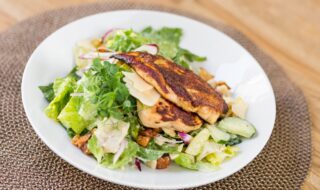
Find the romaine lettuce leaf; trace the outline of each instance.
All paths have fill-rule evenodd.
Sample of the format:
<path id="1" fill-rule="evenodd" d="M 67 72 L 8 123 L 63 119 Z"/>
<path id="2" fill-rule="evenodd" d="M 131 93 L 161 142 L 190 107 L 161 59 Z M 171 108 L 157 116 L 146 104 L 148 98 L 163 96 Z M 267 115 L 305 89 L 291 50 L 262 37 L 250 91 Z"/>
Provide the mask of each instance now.
<path id="1" fill-rule="evenodd" d="M 198 168 L 198 167 L 195 161 L 195 157 L 191 155 L 184 153 L 180 153 L 174 160 L 176 164 L 177 164 L 183 167 L 193 170 L 197 170 Z"/>
<path id="2" fill-rule="evenodd" d="M 195 54 L 186 49 L 180 48 L 179 49 L 173 59 L 175 63 L 176 63 L 184 67 L 189 69 L 190 68 L 189 63 L 192 62 L 202 62 L 206 60 L 206 57 L 202 57 Z"/>
<path id="3" fill-rule="evenodd" d="M 106 40 L 106 47 L 109 49 L 116 51 L 127 52 L 137 48 L 138 47 L 145 43 L 146 43 L 146 39 L 142 37 L 142 36 L 135 32 L 131 29 L 126 29 L 124 30 L 117 30 L 111 35 Z"/>
<path id="4" fill-rule="evenodd" d="M 149 26 L 142 30 L 141 33 L 144 37 L 149 38 L 157 39 L 159 40 L 168 41 L 178 45 L 183 34 L 182 30 L 179 28 L 174 28 L 164 27 L 158 30 L 154 30 L 153 28 Z"/>
<path id="5" fill-rule="evenodd" d="M 48 102 L 51 102 L 54 98 L 54 96 L 53 83 L 48 84 L 50 85 L 44 86 L 39 86 L 39 88 L 42 92 L 45 98 Z"/>
<path id="6" fill-rule="evenodd" d="M 83 100 L 78 111 L 79 115 L 83 117 L 82 118 L 90 123 L 94 120 L 97 115 L 97 105 L 93 104 L 88 100 L 84 97 L 83 96 Z"/>
<path id="7" fill-rule="evenodd" d="M 70 100 L 58 116 L 58 119 L 65 127 L 70 128 L 77 134 L 79 134 L 85 129 L 88 124 L 88 123 L 78 112 L 80 106 L 82 101 L 82 97 L 80 97 L 74 96 L 73 98 L 72 96 Z"/>
<path id="8" fill-rule="evenodd" d="M 104 155 L 102 161 L 101 160 L 101 165 L 111 169 L 115 169 L 122 168 L 131 162 L 133 162 L 132 161 L 136 155 L 139 148 L 139 147 L 135 142 L 131 141 L 129 141 L 127 147 L 123 152 L 119 158 L 114 164 L 113 161 L 114 153 L 108 153 Z"/>
<path id="9" fill-rule="evenodd" d="M 48 117 L 53 119 L 56 120 L 59 114 L 64 107 L 67 103 L 69 101 L 70 95 L 73 91 L 76 83 L 75 79 L 71 77 L 66 77 L 68 78 L 60 79 L 56 79 L 53 85 L 53 89 L 55 93 L 55 97 L 50 103 L 44 111 Z"/>
<path id="10" fill-rule="evenodd" d="M 160 150 L 149 149 L 147 148 L 139 147 L 139 149 L 137 155 L 140 158 L 144 161 L 155 160 L 156 160 L 162 156 L 162 155 L 166 153 L 166 151 Z"/>
<path id="11" fill-rule="evenodd" d="M 122 141 L 124 140 L 128 133 L 129 126 L 130 124 L 125 122 L 121 120 L 118 120 L 114 118 L 110 117 L 111 118 L 104 118 L 103 120 L 96 122 L 97 126 L 98 126 L 96 132 L 95 130 L 95 134 L 98 140 L 99 144 L 103 147 L 106 152 L 111 153 L 116 153 L 119 149 Z"/>
<path id="12" fill-rule="evenodd" d="M 174 160 L 176 164 L 177 164 L 183 167 L 193 170 L 205 171 L 207 172 L 211 171 L 215 171 L 220 168 L 219 167 L 210 163 L 206 161 L 196 161 L 194 156 L 184 153 L 180 153 Z"/>
<path id="13" fill-rule="evenodd" d="M 211 164 L 215 166 L 219 166 L 225 159 L 230 158 L 235 156 L 239 150 L 239 148 L 235 146 L 226 146 L 225 148 L 215 152 L 209 154 L 205 157 L 207 161 L 211 163 Z"/>
<path id="14" fill-rule="evenodd" d="M 153 139 L 149 142 L 148 147 L 144 148 L 145 147 L 140 147 L 138 152 L 137 154 L 139 157 L 140 158 L 145 161 L 150 160 L 156 160 L 162 156 L 162 155 L 167 153 L 170 154 L 174 153 L 178 153 L 178 146 L 179 148 L 180 144 L 168 144 L 166 143 L 162 145 L 161 146 L 155 143 L 154 139 Z"/>
<path id="15" fill-rule="evenodd" d="M 98 141 L 95 135 L 91 135 L 93 136 L 89 139 L 87 146 L 89 151 L 93 154 L 96 159 L 97 159 L 98 163 L 100 163 L 105 153 L 104 152 L 102 147 L 98 145 Z"/>
<path id="16" fill-rule="evenodd" d="M 158 45 L 160 50 L 159 54 L 167 58 L 172 59 L 175 57 L 178 52 L 179 48 L 179 45 L 182 34 L 182 30 L 179 28 L 172 28 L 164 27 L 158 30 L 157 30 L 152 29 L 154 28 L 148 27 L 143 30 L 142 29 L 141 35 L 145 37 L 148 44 L 149 43 L 154 43 Z"/>
<path id="17" fill-rule="evenodd" d="M 80 134 L 83 130 L 95 120 L 95 116 L 97 115 L 97 109 L 95 105 L 94 105 L 83 96 L 72 96 L 69 101 L 58 116 L 58 120 L 67 128 L 71 128 L 76 134 Z M 77 87 L 76 93 L 83 93 L 83 89 L 81 85 Z"/>
<path id="18" fill-rule="evenodd" d="M 207 58 L 196 55 L 185 49 L 178 47 L 183 33 L 180 28 L 174 28 L 164 27 L 160 29 L 156 30 L 151 27 L 144 28 L 140 33 L 135 32 L 131 29 L 120 30 L 116 30 L 113 34 L 108 37 L 105 42 L 107 48 L 115 51 L 119 51 L 126 52 L 131 51 L 145 44 L 157 44 L 159 47 L 159 54 L 169 59 L 173 60 L 178 64 L 183 66 L 189 69 L 189 63 L 194 61 L 199 62 L 205 61 Z"/>
<path id="19" fill-rule="evenodd" d="M 88 148 L 89 150 L 94 156 L 100 164 L 108 168 L 112 169 L 116 169 L 121 168 L 127 165 L 127 164 L 131 162 L 136 155 L 139 148 L 139 147 L 135 142 L 131 141 L 129 141 L 127 146 L 117 161 L 118 162 L 113 163 L 113 159 L 114 155 L 113 153 L 105 153 L 104 149 L 98 144 L 98 141 L 95 135 L 93 135 L 88 142 Z"/>

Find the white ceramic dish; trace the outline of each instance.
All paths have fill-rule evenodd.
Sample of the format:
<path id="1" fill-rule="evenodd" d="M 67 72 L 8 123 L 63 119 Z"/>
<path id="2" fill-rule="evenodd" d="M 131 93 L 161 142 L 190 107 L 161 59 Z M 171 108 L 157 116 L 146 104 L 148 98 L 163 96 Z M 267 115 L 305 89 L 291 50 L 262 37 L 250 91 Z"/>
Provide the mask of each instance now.
<path id="1" fill-rule="evenodd" d="M 217 181 L 226 177 L 238 171 L 254 159 L 263 148 L 271 135 L 275 120 L 276 107 L 273 91 L 267 76 L 254 58 L 239 44 L 224 34 L 207 25 L 185 17 L 161 12 L 136 10 L 125 10 L 98 14 L 86 17 L 66 25 L 47 37 L 36 49 L 31 56 L 25 69 L 22 82 L 22 97 L 25 111 L 30 122 L 36 132 L 49 148 L 66 161 L 77 168 L 92 175 L 105 180 L 124 185 L 143 188 L 162 189 L 172 189 L 193 187 Z M 232 88 L 237 96 L 242 96 L 249 104 L 247 119 L 255 125 L 258 133 L 255 137 L 240 144 L 241 151 L 238 156 L 222 164 L 221 169 L 215 172 L 199 172 L 187 170 L 176 166 L 172 166 L 165 170 L 152 170 L 144 167 L 141 173 L 134 168 L 128 168 L 120 171 L 107 169 L 99 166 L 94 159 L 84 154 L 78 149 L 72 145 L 66 131 L 57 123 L 47 117 L 42 110 L 48 105 L 38 87 L 40 85 L 45 85 L 59 77 L 65 76 L 74 66 L 72 50 L 77 41 L 102 35 L 105 31 L 111 28 L 131 28 L 139 30 L 149 25 L 158 28 L 163 26 L 183 28 L 184 34 L 181 45 L 200 55 L 207 56 L 207 60 L 203 65 L 206 69 L 215 74 L 217 79 L 226 81 Z"/>

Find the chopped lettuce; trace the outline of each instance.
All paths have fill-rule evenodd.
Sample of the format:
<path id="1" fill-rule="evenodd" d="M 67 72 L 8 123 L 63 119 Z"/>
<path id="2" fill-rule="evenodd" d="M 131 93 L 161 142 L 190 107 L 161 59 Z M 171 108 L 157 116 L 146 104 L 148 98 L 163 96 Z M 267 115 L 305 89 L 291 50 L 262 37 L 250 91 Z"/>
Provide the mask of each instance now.
<path id="1" fill-rule="evenodd" d="M 118 30 L 114 31 L 114 33 L 107 38 L 105 43 L 107 48 L 116 51 L 127 52 L 137 48 L 138 47 L 147 42 L 145 40 L 142 36 L 135 32 L 131 29 L 126 29 L 124 30 Z"/>
<path id="2" fill-rule="evenodd" d="M 127 146 L 119 158 L 114 164 L 113 161 L 114 154 L 110 153 L 105 154 L 101 162 L 101 165 L 111 169 L 115 169 L 122 168 L 132 162 L 136 155 L 139 148 L 139 146 L 134 142 L 133 141 L 129 141 Z"/>
<path id="3" fill-rule="evenodd" d="M 72 96 L 69 101 L 58 116 L 58 120 L 67 128 L 71 128 L 76 134 L 79 134 L 88 126 L 95 120 L 95 116 L 97 115 L 97 109 L 95 105 L 94 105 L 83 96 Z M 80 85 L 75 92 L 80 94 L 83 93 L 83 89 L 81 85 Z"/>
<path id="4" fill-rule="evenodd" d="M 42 92 L 45 98 L 48 102 L 51 102 L 54 98 L 55 94 L 54 96 L 53 83 L 48 84 L 50 85 L 44 86 L 39 86 L 39 88 Z"/>
<path id="5" fill-rule="evenodd" d="M 104 152 L 103 148 L 100 146 L 99 146 L 97 138 L 95 135 L 91 135 L 93 136 L 89 139 L 87 146 L 89 151 L 93 154 L 96 159 L 97 159 L 98 163 L 100 163 L 105 153 Z"/>
<path id="6" fill-rule="evenodd" d="M 204 145 L 208 140 L 210 136 L 210 133 L 208 129 L 206 128 L 204 128 L 192 139 L 186 150 L 186 154 L 187 153 L 194 156 L 198 155 L 201 151 Z"/>
<path id="7" fill-rule="evenodd" d="M 180 43 L 180 40 L 183 34 L 182 30 L 179 28 L 174 28 L 164 27 L 158 30 L 154 30 L 151 26 L 144 28 L 141 32 L 142 35 L 147 38 L 151 38 L 160 40 L 169 41 L 173 43 L 178 44 Z"/>
<path id="8" fill-rule="evenodd" d="M 177 164 L 185 168 L 187 168 L 193 170 L 205 171 L 206 172 L 215 171 L 220 168 L 219 167 L 210 163 L 210 162 L 202 160 L 203 161 L 196 161 L 194 157 L 194 156 L 184 153 L 180 153 L 174 160 L 176 164 Z"/>
<path id="9" fill-rule="evenodd" d="M 75 85 L 76 82 L 74 78 L 70 77 L 67 77 L 63 79 L 56 79 L 53 85 L 53 89 L 55 93 L 55 97 L 50 103 L 44 111 L 48 117 L 53 119 L 56 120 L 59 114 L 64 107 L 67 103 L 68 102 L 70 97 L 70 93 L 72 93 L 74 89 Z"/>
<path id="10" fill-rule="evenodd" d="M 178 64 L 184 67 L 189 68 L 189 63 L 194 61 L 199 62 L 205 61 L 206 58 L 194 54 L 187 50 L 180 47 L 179 44 L 183 33 L 180 28 L 174 28 L 164 27 L 160 29 L 156 30 L 151 27 L 147 27 L 140 32 L 135 32 L 131 29 L 117 30 L 113 32 L 113 34 L 108 36 L 105 40 L 106 47 L 111 50 L 125 52 L 131 51 L 145 44 L 157 44 L 160 50 L 159 54 L 169 59 L 174 60 Z"/>
<path id="11" fill-rule="evenodd" d="M 176 153 L 178 152 L 179 144 L 167 144 L 167 143 L 160 145 L 156 144 L 154 140 L 151 140 L 149 143 L 147 148 L 140 147 L 138 153 L 136 154 L 140 157 L 139 158 L 145 161 L 156 160 L 162 156 L 163 154 L 170 153 Z"/>
<path id="12" fill-rule="evenodd" d="M 96 122 L 98 126 L 96 132 L 95 130 L 95 134 L 98 140 L 98 142 L 103 148 L 107 153 L 115 153 L 117 152 L 119 148 L 121 143 L 127 135 L 128 133 L 129 126 L 130 124 L 125 122 L 111 117 L 112 118 L 105 118 L 99 122 Z"/>
<path id="13" fill-rule="evenodd" d="M 78 113 L 83 97 L 74 96 L 73 98 L 72 96 L 70 100 L 58 116 L 58 120 L 67 128 L 71 128 L 76 134 L 80 134 L 86 127 L 86 126 L 90 124 Z"/>
<path id="14" fill-rule="evenodd" d="M 216 170 L 221 163 L 228 158 L 234 157 L 239 149 L 234 146 L 227 146 L 223 144 L 217 144 L 214 140 L 210 138 L 210 134 L 208 129 L 204 128 L 195 136 L 187 148 L 185 152 L 179 154 L 174 156 L 175 163 L 183 167 L 195 170 L 208 171 L 212 171 Z"/>
<path id="15" fill-rule="evenodd" d="M 78 111 L 79 115 L 83 117 L 82 118 L 86 119 L 85 120 L 90 122 L 94 120 L 97 114 L 97 105 L 94 104 L 89 101 L 84 97 L 80 107 Z"/>
<path id="16" fill-rule="evenodd" d="M 197 156 L 197 160 L 201 160 L 206 156 L 211 153 L 216 152 L 220 152 L 220 150 L 224 148 L 224 145 L 221 145 L 216 143 L 212 140 L 208 140 L 210 141 L 205 142 L 203 147 L 201 151 Z"/>
<path id="17" fill-rule="evenodd" d="M 202 57 L 192 53 L 188 50 L 187 49 L 179 48 L 174 58 L 173 57 L 174 62 L 186 68 L 190 69 L 189 63 L 192 62 L 202 62 L 206 60 L 206 57 Z"/>
<path id="18" fill-rule="evenodd" d="M 160 150 L 151 149 L 140 147 L 139 148 L 137 155 L 141 160 L 145 161 L 156 160 L 162 156 L 162 155 L 166 153 L 166 151 Z"/>
<path id="19" fill-rule="evenodd" d="M 234 157 L 239 150 L 239 148 L 234 146 L 223 146 L 223 148 L 222 148 L 218 151 L 213 152 L 209 154 L 205 157 L 207 161 L 211 163 L 211 164 L 215 166 L 219 166 L 225 159 L 229 158 Z"/>
<path id="20" fill-rule="evenodd" d="M 239 151 L 240 150 L 239 147 L 233 146 L 226 146 L 223 152 L 227 155 L 228 158 L 234 157 Z"/>
<path id="21" fill-rule="evenodd" d="M 186 153 L 180 153 L 174 160 L 176 164 L 180 165 L 181 166 L 189 169 L 196 170 L 198 169 L 197 164 L 196 164 L 194 156 L 191 155 Z"/>
<path id="22" fill-rule="evenodd" d="M 88 148 L 89 150 L 94 156 L 100 164 L 106 167 L 113 169 L 121 168 L 125 166 L 130 162 L 131 162 L 136 155 L 137 152 L 139 147 L 135 142 L 131 141 L 129 141 L 127 146 L 120 156 L 118 160 L 114 163 L 113 162 L 114 153 L 106 153 L 103 148 L 99 145 L 97 138 L 94 134 L 88 142 Z"/>
<path id="23" fill-rule="evenodd" d="M 172 59 L 175 57 L 178 52 L 179 48 L 179 45 L 182 34 L 182 30 L 179 28 L 172 28 L 164 27 L 158 30 L 154 30 L 153 28 L 149 27 L 148 27 L 143 30 L 142 29 L 141 35 L 145 37 L 148 44 L 149 43 L 153 43 L 158 45 L 160 50 L 159 54 L 167 58 Z"/>

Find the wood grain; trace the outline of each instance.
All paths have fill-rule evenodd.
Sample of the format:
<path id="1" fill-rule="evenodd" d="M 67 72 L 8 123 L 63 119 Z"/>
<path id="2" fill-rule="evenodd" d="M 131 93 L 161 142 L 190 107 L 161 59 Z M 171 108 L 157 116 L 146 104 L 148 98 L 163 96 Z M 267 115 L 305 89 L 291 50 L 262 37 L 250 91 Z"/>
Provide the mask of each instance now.
<path id="1" fill-rule="evenodd" d="M 215 19 L 235 27 L 246 35 L 280 64 L 288 75 L 303 91 L 308 101 L 313 125 L 312 133 L 313 143 L 313 151 L 311 168 L 302 189 L 320 189 L 320 113 L 320 81 L 320 0 L 292 0 L 288 1 L 272 0 L 223 0 L 171 0 L 159 1 L 135 0 L 140 2 L 157 4 L 170 7 L 178 7 L 189 11 L 196 14 L 201 14 L 203 17 Z M 0 0 L 0 32 L 20 21 L 45 11 L 63 7 L 103 1 L 91 0 L 31 0 L 27 1 L 23 0 Z"/>

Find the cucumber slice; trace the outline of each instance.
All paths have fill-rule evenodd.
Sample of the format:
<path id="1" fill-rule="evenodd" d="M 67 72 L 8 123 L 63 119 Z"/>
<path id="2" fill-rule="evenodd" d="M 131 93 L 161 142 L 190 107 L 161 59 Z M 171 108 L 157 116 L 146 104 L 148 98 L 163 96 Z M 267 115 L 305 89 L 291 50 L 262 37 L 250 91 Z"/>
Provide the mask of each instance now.
<path id="1" fill-rule="evenodd" d="M 230 140 L 231 139 L 231 135 L 225 132 L 218 128 L 214 125 L 207 125 L 208 130 L 209 129 L 211 137 L 212 137 L 214 141 L 218 143 L 222 141 L 226 142 Z"/>
<path id="2" fill-rule="evenodd" d="M 227 132 L 238 135 L 248 138 L 252 137 L 255 133 L 256 131 L 253 125 L 247 121 L 243 119 L 236 117 L 229 117 L 225 118 L 219 122 L 218 127 L 219 128 L 226 131 Z"/>
<path id="3" fill-rule="evenodd" d="M 195 156 L 199 154 L 203 146 L 208 139 L 209 139 L 210 133 L 208 129 L 205 128 L 199 132 L 191 141 L 185 152 L 191 155 Z"/>

